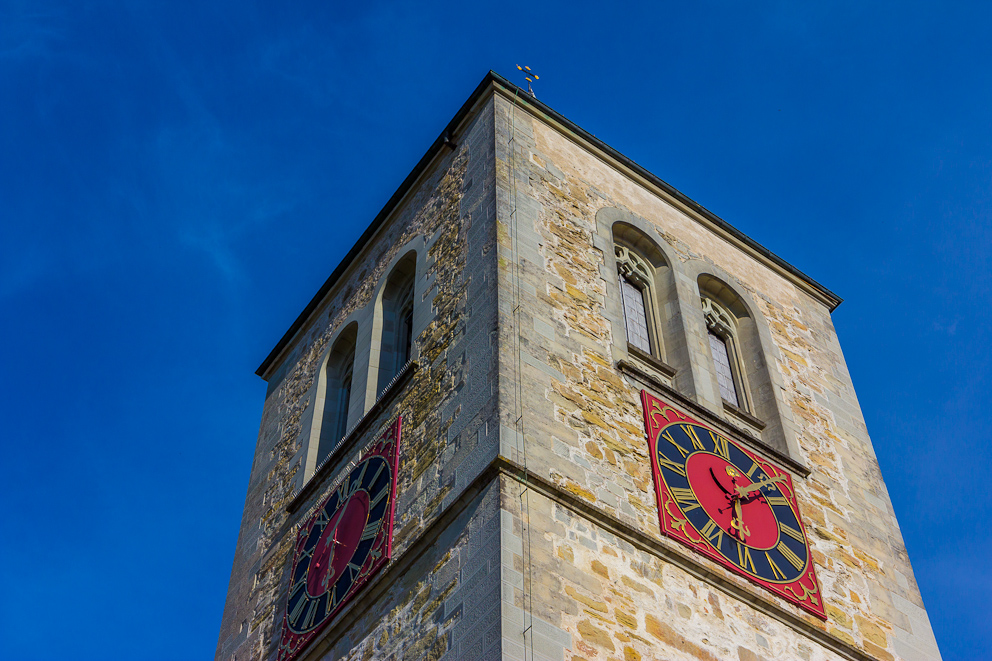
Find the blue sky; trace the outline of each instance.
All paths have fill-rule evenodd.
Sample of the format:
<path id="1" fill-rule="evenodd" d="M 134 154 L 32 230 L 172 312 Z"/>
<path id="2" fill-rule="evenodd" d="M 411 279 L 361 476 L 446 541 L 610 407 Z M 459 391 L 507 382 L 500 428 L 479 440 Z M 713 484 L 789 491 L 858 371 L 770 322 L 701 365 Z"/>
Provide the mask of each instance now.
<path id="1" fill-rule="evenodd" d="M 0 1 L 0 325 L 4 467 L 0 553 L 0 659 L 195 659 L 214 653 L 264 394 L 257 366 L 489 68 L 517 81 L 515 63 L 530 64 L 542 77 L 536 89 L 541 100 L 710 209 L 845 298 L 834 319 L 944 659 L 980 659 L 992 646 L 989 561 L 992 304 L 992 44 L 988 3 L 725 2 L 659 3 L 609 8 L 600 3 L 156 3 Z"/>

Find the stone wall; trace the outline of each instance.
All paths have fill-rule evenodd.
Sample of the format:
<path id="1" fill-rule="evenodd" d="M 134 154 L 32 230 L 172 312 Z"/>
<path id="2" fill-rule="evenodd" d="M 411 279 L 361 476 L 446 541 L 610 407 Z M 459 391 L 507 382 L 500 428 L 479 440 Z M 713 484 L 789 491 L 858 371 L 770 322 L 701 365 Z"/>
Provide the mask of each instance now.
<path id="1" fill-rule="evenodd" d="M 406 556 L 382 577 L 380 592 L 366 591 L 354 602 L 346 627 L 332 625 L 330 634 L 312 647 L 304 658 L 320 658 L 326 661 L 385 659 L 400 661 L 436 661 L 442 657 L 487 660 L 500 658 L 499 616 L 500 566 L 500 515 L 498 485 L 491 482 L 480 494 L 455 504 L 452 519 L 440 532 L 431 530 L 419 552 Z"/>
<path id="2" fill-rule="evenodd" d="M 741 600 L 728 597 L 721 589 L 704 583 L 680 567 L 597 525 L 596 521 L 536 491 L 520 496 L 526 487 L 510 480 L 503 501 L 511 528 L 522 537 L 530 526 L 529 549 L 523 543 L 511 561 L 522 570 L 529 561 L 537 566 L 530 587 L 534 594 L 533 618 L 542 622 L 544 631 L 567 632 L 567 645 L 553 645 L 563 637 L 534 634 L 535 647 L 548 659 L 568 659 L 572 661 L 615 658 L 628 660 L 659 659 L 703 661 L 777 659 L 824 661 L 844 658 L 810 642 L 805 636 Z M 528 590 L 514 590 L 514 608 L 526 613 Z"/>
<path id="3" fill-rule="evenodd" d="M 441 514 L 458 501 L 497 454 L 495 331 L 496 327 L 493 141 L 492 103 L 483 104 L 452 150 L 443 152 L 356 259 L 298 333 L 267 378 L 269 384 L 216 656 L 219 660 L 272 658 L 278 641 L 288 585 L 295 525 L 359 456 L 362 446 L 399 414 L 404 418 L 394 541 L 394 562 L 401 561 L 436 523 Z M 315 475 L 319 488 L 308 488 L 309 497 L 290 515 L 286 509 L 301 485 L 312 478 L 302 473 L 314 415 L 315 380 L 328 346 L 343 325 L 357 319 L 361 328 L 374 313 L 375 294 L 392 263 L 412 246 L 420 247 L 414 319 L 416 370 L 400 390 L 386 395 L 389 402 L 375 406 L 375 419 L 361 421 L 360 432 Z M 392 621 L 401 627 L 386 642 L 370 644 L 367 633 L 355 634 L 341 628 L 355 606 L 350 604 L 322 636 L 365 653 L 373 649 L 444 649 L 424 642 L 431 633 L 455 628 L 461 613 L 439 624 L 434 617 L 396 614 Z M 458 584 L 434 584 L 427 570 L 418 583 L 391 588 L 387 603 L 403 604 L 428 590 L 436 596 Z M 365 392 L 358 370 L 371 348 L 356 351 L 356 392 Z M 359 400 L 360 414 L 374 407 L 374 402 Z M 357 625 L 359 632 L 380 631 L 366 623 Z M 453 546 L 435 553 L 457 553 Z M 377 578 L 366 589 L 375 592 Z M 469 640 L 445 644 L 470 645 Z"/>
<path id="4" fill-rule="evenodd" d="M 719 233 L 671 197 L 594 152 L 575 137 L 526 111 L 526 102 L 500 97 L 497 102 L 496 133 L 500 306 L 501 455 L 552 485 L 563 501 L 572 498 L 591 508 L 581 520 L 574 512 L 542 510 L 547 527 L 528 562 L 537 577 L 532 595 L 514 595 L 513 604 L 533 598 L 533 614 L 572 634 L 574 643 L 565 658 L 833 658 L 832 648 L 848 658 L 940 658 L 826 305 L 796 285 L 795 279 Z M 724 410 L 712 371 L 696 279 L 702 273 L 713 274 L 738 292 L 756 316 L 773 388 L 762 396 L 774 397 L 776 418 L 764 422 L 782 438 L 778 448 L 796 464 L 794 479 L 830 617 L 825 624 L 661 537 L 638 393 L 645 387 L 666 399 L 665 381 L 620 371 L 617 362 L 629 359 L 619 315 L 611 237 L 596 216 L 610 208 L 645 230 L 671 260 L 692 367 L 691 386 L 680 391 L 693 409 L 749 432 Z M 597 516 L 655 541 L 655 551 L 635 553 L 596 532 Z M 705 569 L 702 580 L 659 561 L 674 553 Z M 644 645 L 665 639 L 669 655 L 648 652 Z M 722 581 L 735 586 L 733 597 L 713 586 Z"/>

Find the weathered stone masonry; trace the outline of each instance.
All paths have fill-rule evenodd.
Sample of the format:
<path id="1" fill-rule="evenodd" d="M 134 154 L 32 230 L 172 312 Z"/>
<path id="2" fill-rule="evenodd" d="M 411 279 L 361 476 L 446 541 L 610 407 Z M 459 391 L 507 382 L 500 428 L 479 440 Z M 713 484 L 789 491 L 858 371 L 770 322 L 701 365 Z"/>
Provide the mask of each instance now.
<path id="1" fill-rule="evenodd" d="M 700 222 L 692 211 L 632 177 L 566 132 L 508 100 L 497 100 L 497 135 L 507 134 L 499 183 L 507 196 L 499 218 L 501 299 L 515 297 L 519 312 L 501 317 L 501 337 L 513 338 L 500 347 L 501 413 L 508 428 L 514 415 L 522 415 L 508 457 L 558 487 L 559 503 L 541 504 L 547 513 L 537 519 L 535 499 L 530 509 L 533 548 L 528 552 L 532 575 L 540 577 L 514 595 L 514 605 L 521 608 L 533 597 L 535 615 L 572 634 L 574 646 L 561 650 L 565 658 L 939 658 L 826 305 Z M 705 272 L 732 284 L 754 308 L 775 360 L 769 367 L 782 415 L 778 423 L 794 461 L 810 470 L 796 481 L 830 617 L 826 625 L 782 602 L 769 609 L 759 590 L 714 568 L 717 577 L 735 583 L 745 597 L 735 599 L 661 561 L 666 553 L 686 554 L 660 535 L 638 394 L 643 386 L 664 396 L 663 379 L 639 379 L 617 369 L 618 359 L 629 360 L 621 328 L 605 322 L 618 316 L 618 299 L 610 299 L 612 241 L 596 218 L 605 209 L 643 229 L 671 257 L 693 365 L 694 387 L 682 391 L 703 409 L 727 419 L 714 388 L 707 384 L 706 339 L 695 278 Z M 636 554 L 603 531 L 596 517 L 581 517 L 560 502 L 568 495 L 587 503 L 593 512 L 655 539 L 661 549 L 653 558 Z M 805 623 L 806 635 L 782 625 L 782 611 Z M 822 630 L 827 635 L 809 638 L 809 629 Z"/>
<path id="2" fill-rule="evenodd" d="M 940 658 L 830 318 L 830 299 L 810 281 L 713 220 L 711 216 L 498 76 L 489 74 L 376 222 L 376 228 L 337 279 L 330 282 L 259 371 L 269 384 L 216 656 L 222 659 L 274 659 L 287 591 L 295 526 L 357 459 L 363 446 L 399 414 L 403 420 L 393 559 L 315 640 L 303 659 L 546 659 L 579 661 L 661 659 L 933 659 Z M 661 536 L 638 394 L 644 387 L 784 461 L 793 474 L 828 610 L 826 624 Z M 378 292 L 394 263 L 412 250 L 418 254 L 413 363 L 381 400 L 352 397 L 353 432 L 314 476 L 305 459 L 317 406 L 317 374 L 341 327 L 358 323 L 354 391 L 372 390 L 368 365 L 376 350 L 371 332 Z M 757 397 L 772 414 L 758 423 L 724 408 L 716 386 L 700 303 L 699 276 L 717 278 L 745 302 L 757 325 L 769 380 Z M 662 303 L 671 335 L 672 368 L 662 368 L 628 351 L 617 289 L 612 233 L 617 222 L 648 238 L 670 264 L 673 285 Z"/>
<path id="3" fill-rule="evenodd" d="M 393 557 L 401 558 L 459 497 L 494 457 L 497 439 L 494 355 L 490 348 L 495 336 L 495 291 L 487 284 L 495 277 L 482 262 L 493 249 L 492 115 L 483 109 L 464 133 L 456 150 L 446 149 L 384 226 L 300 331 L 268 379 L 269 387 L 217 655 L 218 659 L 273 657 L 286 596 L 294 524 L 320 499 L 357 458 L 362 447 L 399 414 L 404 420 Z M 321 485 L 290 513 L 285 510 L 305 481 L 301 475 L 317 369 L 337 330 L 373 306 L 375 293 L 393 261 L 419 239 L 423 245 L 417 290 L 425 292 L 415 311 L 416 361 L 411 377 L 372 421 L 363 421 L 360 437 L 349 441 L 346 454 L 336 453 L 316 477 Z M 459 569 L 459 544 L 471 543 L 471 534 L 463 530 L 461 540 L 444 549 L 417 549 L 420 560 L 407 557 L 405 574 L 375 602 L 349 606 L 342 619 L 354 618 L 357 610 L 369 611 L 343 632 L 339 626 L 321 645 L 334 647 L 328 658 L 402 650 L 401 656 L 428 648 L 439 656 L 453 643 L 469 646 L 464 637 L 448 641 L 461 612 L 437 623 L 446 596 L 458 591 L 461 575 L 476 575 Z M 439 557 L 427 568 L 422 560 L 433 553 Z M 470 257 L 478 263 L 474 269 L 465 268 Z M 373 623 L 385 611 L 391 616 Z M 473 508 L 462 501 L 457 508 Z M 450 530 L 439 537 L 456 535 Z"/>

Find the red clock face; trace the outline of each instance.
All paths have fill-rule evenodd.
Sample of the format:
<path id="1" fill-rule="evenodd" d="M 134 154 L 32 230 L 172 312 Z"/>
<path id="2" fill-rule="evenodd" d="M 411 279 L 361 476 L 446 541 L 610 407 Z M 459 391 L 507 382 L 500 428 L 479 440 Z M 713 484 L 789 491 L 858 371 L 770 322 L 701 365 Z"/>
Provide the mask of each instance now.
<path id="1" fill-rule="evenodd" d="M 743 446 L 702 424 L 642 390 L 646 425 L 662 530 L 667 535 L 821 618 L 826 619 L 818 583 L 790 477 L 787 473 Z"/>
<path id="2" fill-rule="evenodd" d="M 390 558 L 399 438 L 401 423 L 399 419 L 370 449 L 301 526 L 298 534 L 278 661 L 290 661 L 303 649 Z"/>
<path id="3" fill-rule="evenodd" d="M 753 484 L 752 480 L 737 470 L 734 464 L 715 454 L 695 452 L 686 461 L 686 480 L 707 517 L 729 535 L 737 536 L 736 516 L 740 518 L 742 535 L 749 546 L 756 548 L 772 548 L 778 541 L 777 520 L 766 498 L 759 496 L 752 498 L 738 498 L 741 507 L 738 512 L 732 503 L 732 497 L 739 486 Z M 676 435 L 680 428 L 675 432 L 669 430 L 669 435 Z"/>
<path id="4" fill-rule="evenodd" d="M 337 584 L 347 566 L 356 555 L 361 537 L 367 534 L 371 537 L 377 533 L 382 520 L 381 516 L 370 517 L 370 498 L 368 490 L 362 488 L 362 478 L 369 474 L 368 467 L 369 462 L 365 462 L 366 468 L 363 474 L 354 475 L 354 471 L 348 477 L 357 477 L 356 491 L 344 501 L 338 499 L 337 508 L 323 527 L 317 540 L 308 566 L 304 571 L 298 563 L 297 570 L 306 585 L 306 592 L 310 595 L 322 595 Z M 389 483 L 377 484 L 373 482 L 369 487 L 381 490 L 389 487 Z M 315 526 L 315 531 L 321 530 Z"/>

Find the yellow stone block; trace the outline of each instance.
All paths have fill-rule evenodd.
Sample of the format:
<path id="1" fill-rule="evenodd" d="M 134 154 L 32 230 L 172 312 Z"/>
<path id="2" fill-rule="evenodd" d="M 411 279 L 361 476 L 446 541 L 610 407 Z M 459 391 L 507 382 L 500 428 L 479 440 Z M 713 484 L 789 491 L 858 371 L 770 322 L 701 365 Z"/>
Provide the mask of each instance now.
<path id="1" fill-rule="evenodd" d="M 606 631 L 595 626 L 588 620 L 584 620 L 578 623 L 578 631 L 583 640 L 594 645 L 608 650 L 611 652 L 615 651 L 615 647 L 609 635 Z"/>

